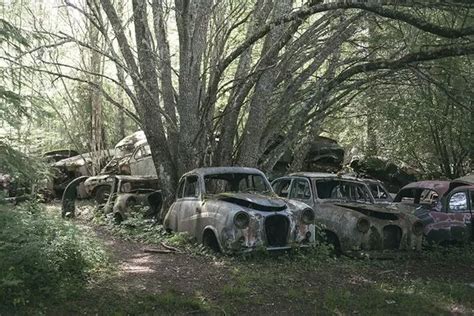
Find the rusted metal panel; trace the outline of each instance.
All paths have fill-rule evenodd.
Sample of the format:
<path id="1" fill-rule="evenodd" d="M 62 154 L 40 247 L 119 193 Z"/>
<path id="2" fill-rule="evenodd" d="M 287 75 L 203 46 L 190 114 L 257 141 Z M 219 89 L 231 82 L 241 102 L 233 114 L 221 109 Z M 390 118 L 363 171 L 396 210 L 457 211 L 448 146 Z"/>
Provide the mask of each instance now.
<path id="1" fill-rule="evenodd" d="M 111 175 L 108 181 L 111 185 L 112 189 L 104 208 L 104 213 L 112 213 L 115 219 L 119 222 L 127 218 L 130 212 L 134 209 L 140 210 L 145 217 L 152 217 L 157 216 L 161 208 L 162 198 L 161 193 L 158 189 L 158 178 L 151 176 L 131 176 Z"/>

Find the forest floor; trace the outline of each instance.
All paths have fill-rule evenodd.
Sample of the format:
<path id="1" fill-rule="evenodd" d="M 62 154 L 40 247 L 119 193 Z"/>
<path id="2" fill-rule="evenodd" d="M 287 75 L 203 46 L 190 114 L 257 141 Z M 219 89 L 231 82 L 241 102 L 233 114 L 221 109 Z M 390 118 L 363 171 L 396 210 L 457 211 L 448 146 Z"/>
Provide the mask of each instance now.
<path id="1" fill-rule="evenodd" d="M 47 314 L 168 314 L 227 315 L 250 314 L 263 315 L 318 314 L 474 314 L 474 246 L 437 250 L 402 259 L 390 260 L 365 260 L 342 257 L 336 258 L 303 253 L 241 257 L 217 256 L 186 251 L 177 253 L 146 253 L 144 249 L 160 247 L 136 241 L 117 234 L 106 225 L 79 219 L 73 221 L 76 225 L 85 226 L 103 246 L 109 254 L 112 270 L 89 280 L 87 288 L 68 302 L 53 306 L 45 305 L 43 312 Z M 59 207 L 54 204 L 48 208 L 58 215 Z"/>

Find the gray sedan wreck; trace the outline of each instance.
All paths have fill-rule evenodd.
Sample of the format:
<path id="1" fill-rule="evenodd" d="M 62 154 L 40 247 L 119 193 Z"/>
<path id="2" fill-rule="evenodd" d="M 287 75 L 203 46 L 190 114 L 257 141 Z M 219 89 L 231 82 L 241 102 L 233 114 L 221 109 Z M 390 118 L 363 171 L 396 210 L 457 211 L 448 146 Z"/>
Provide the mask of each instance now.
<path id="1" fill-rule="evenodd" d="M 313 207 L 315 211 L 316 223 L 323 224 L 327 240 L 332 243 L 337 251 L 348 254 L 358 255 L 370 250 L 373 256 L 377 256 L 376 251 L 385 250 L 421 250 L 423 228 L 423 224 L 414 216 L 407 212 L 403 212 L 389 206 L 374 203 L 374 198 L 367 186 L 362 180 L 352 177 L 321 173 L 296 173 L 286 177 L 276 179 L 272 184 L 276 193 L 280 196 L 301 201 Z"/>
<path id="2" fill-rule="evenodd" d="M 306 204 L 296 201 L 291 201 L 277 197 L 272 190 L 267 178 L 261 171 L 251 168 L 229 167 L 196 169 L 183 175 L 179 183 L 176 200 L 170 208 L 164 220 L 164 225 L 167 230 L 178 232 L 186 232 L 211 249 L 228 253 L 240 253 L 262 248 L 269 250 L 289 249 L 293 247 L 308 246 L 314 242 L 314 211 Z"/>

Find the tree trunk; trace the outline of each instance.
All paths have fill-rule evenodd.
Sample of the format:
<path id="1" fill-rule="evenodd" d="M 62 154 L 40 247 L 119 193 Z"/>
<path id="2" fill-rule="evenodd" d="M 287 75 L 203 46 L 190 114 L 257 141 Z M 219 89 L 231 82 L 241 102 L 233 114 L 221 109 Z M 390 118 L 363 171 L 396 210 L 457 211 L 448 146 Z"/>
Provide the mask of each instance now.
<path id="1" fill-rule="evenodd" d="M 104 148 L 103 136 L 102 109 L 102 97 L 99 89 L 89 88 L 89 98 L 91 113 L 90 111 L 91 131 L 90 140 L 93 162 L 91 171 L 93 175 L 97 174 L 100 170 L 102 166 L 101 152 Z M 92 73 L 98 74 L 102 73 L 102 62 L 101 64 L 102 55 L 93 49 L 90 53 L 89 70 Z M 88 31 L 89 37 L 89 43 L 91 47 L 100 47 L 99 32 L 91 23 L 89 23 Z M 100 88 L 102 85 L 102 79 L 96 75 L 91 75 L 90 80 Z"/>
<path id="2" fill-rule="evenodd" d="M 237 135 L 239 114 L 245 99 L 255 82 L 256 78 L 255 76 L 248 78 L 252 59 L 253 46 L 249 46 L 242 54 L 239 59 L 237 69 L 234 76 L 235 86 L 231 91 L 227 106 L 223 115 L 222 121 L 219 134 L 219 141 L 216 152 L 217 159 L 216 160 L 217 165 L 233 165 L 233 155 L 235 140 Z M 252 22 L 247 29 L 246 38 L 249 38 L 267 19 L 271 9 L 271 1 L 265 0 L 259 0 L 255 3 Z"/>
<path id="3" fill-rule="evenodd" d="M 203 55 L 207 46 L 207 31 L 212 4 L 212 0 L 198 0 L 194 1 L 186 0 L 175 0 L 177 28 L 178 28 L 180 53 L 179 56 L 179 95 L 177 104 L 180 120 L 180 132 L 178 142 L 178 148 L 177 173 L 180 175 L 199 166 L 205 155 L 205 134 L 202 129 L 200 108 L 202 100 L 202 95 L 201 68 Z"/>
<path id="4" fill-rule="evenodd" d="M 264 69 L 256 84 L 249 106 L 249 113 L 242 137 L 242 142 L 239 149 L 238 164 L 243 166 L 256 167 L 263 150 L 260 145 L 267 117 L 268 105 L 272 102 L 278 70 L 276 68 L 280 49 L 271 49 L 276 45 L 281 44 L 281 38 L 284 34 L 286 26 L 282 25 L 274 28 L 266 35 L 263 46 L 261 56 L 264 56 L 261 65 Z M 292 5 L 291 1 L 287 0 L 283 0 L 273 4 L 273 17 L 276 18 L 291 11 Z"/>

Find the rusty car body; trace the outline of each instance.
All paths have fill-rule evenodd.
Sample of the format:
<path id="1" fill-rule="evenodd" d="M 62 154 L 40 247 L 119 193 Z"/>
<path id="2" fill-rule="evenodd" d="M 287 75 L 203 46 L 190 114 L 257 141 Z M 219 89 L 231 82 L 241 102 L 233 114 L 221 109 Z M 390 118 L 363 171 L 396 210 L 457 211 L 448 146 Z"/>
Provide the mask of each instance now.
<path id="1" fill-rule="evenodd" d="M 372 195 L 366 184 L 360 179 L 348 176 L 325 173 L 319 173 L 301 172 L 277 179 L 272 182 L 273 189 L 279 196 L 304 202 L 314 208 L 316 223 L 321 224 L 328 242 L 334 245 L 336 251 L 351 255 L 357 255 L 371 251 L 373 256 L 381 255 L 388 250 L 421 250 L 423 225 L 415 216 L 384 205 L 376 204 Z"/>
<path id="2" fill-rule="evenodd" d="M 53 163 L 65 159 L 79 155 L 79 152 L 69 149 L 59 149 L 61 150 L 56 150 L 47 152 L 43 154 L 44 159 L 48 162 Z"/>
<path id="3" fill-rule="evenodd" d="M 102 150 L 96 154 L 90 153 L 86 153 L 60 160 L 52 164 L 52 167 L 54 171 L 54 175 L 51 184 L 49 185 L 54 192 L 56 196 L 62 196 L 63 193 L 67 185 L 73 180 L 79 177 L 86 176 L 90 176 L 92 172 L 92 164 L 94 159 L 99 160 L 101 165 L 105 165 L 113 157 L 114 153 L 113 148 L 108 150 Z M 83 188 L 79 197 L 87 197 L 86 191 Z M 94 158 L 95 154 L 99 157 Z"/>
<path id="4" fill-rule="evenodd" d="M 145 135 L 143 131 L 138 131 L 127 136 L 122 139 L 115 145 L 114 150 L 114 155 L 108 164 L 101 170 L 100 174 L 118 174 L 125 175 L 130 174 L 130 171 L 128 163 L 130 158 L 135 151 L 138 145 L 139 144 L 146 139 Z"/>
<path id="5" fill-rule="evenodd" d="M 151 176 L 139 176 L 113 175 L 106 180 L 109 182 L 112 189 L 111 193 L 108 198 L 104 208 L 104 213 L 111 213 L 117 223 L 119 223 L 127 218 L 131 211 L 140 211 L 144 217 L 156 217 L 161 209 L 162 201 L 161 191 L 158 190 L 158 181 L 157 177 Z"/>
<path id="6" fill-rule="evenodd" d="M 151 155 L 150 148 L 142 131 L 139 131 L 122 139 L 115 147 L 115 154 L 109 163 L 101 171 L 98 176 L 92 176 L 84 182 L 85 189 L 88 194 L 94 198 L 99 205 L 104 204 L 111 190 L 110 184 L 112 182 L 108 180 L 111 175 L 153 176 L 156 177 L 156 170 Z"/>
<path id="7" fill-rule="evenodd" d="M 306 204 L 281 198 L 275 195 L 268 180 L 262 172 L 254 168 L 232 167 L 216 167 L 195 169 L 183 175 L 179 182 L 176 199 L 165 216 L 164 225 L 167 230 L 178 232 L 185 232 L 196 238 L 200 242 L 216 251 L 221 251 L 227 253 L 238 253 L 247 252 L 258 249 L 274 250 L 289 249 L 293 247 L 308 247 L 314 242 L 314 211 Z"/>
<path id="8" fill-rule="evenodd" d="M 412 183 L 407 185 L 400 190 L 394 200 L 394 203 L 411 206 L 415 215 L 424 223 L 424 234 L 428 242 L 442 244 L 448 244 L 460 242 L 466 242 L 472 240 L 474 235 L 472 222 L 473 220 L 474 186 L 464 179 L 460 180 L 458 179 L 454 181 L 421 181 Z"/>

